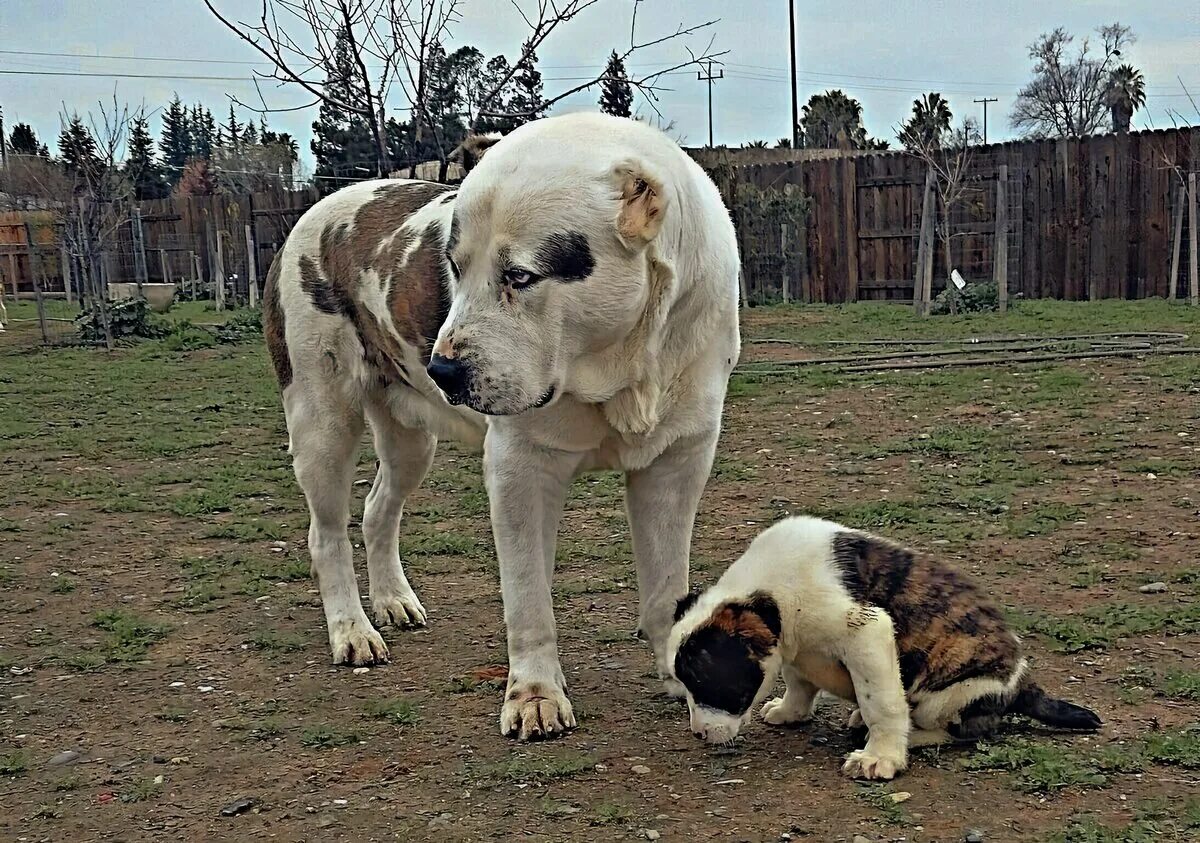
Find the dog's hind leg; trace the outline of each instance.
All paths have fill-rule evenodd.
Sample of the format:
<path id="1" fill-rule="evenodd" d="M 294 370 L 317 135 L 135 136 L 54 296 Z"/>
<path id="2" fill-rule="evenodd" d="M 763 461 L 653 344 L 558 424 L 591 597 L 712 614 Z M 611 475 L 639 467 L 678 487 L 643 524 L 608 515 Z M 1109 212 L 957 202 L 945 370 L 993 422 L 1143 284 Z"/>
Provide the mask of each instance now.
<path id="1" fill-rule="evenodd" d="M 365 665 L 387 661 L 387 647 L 364 613 L 355 575 L 348 527 L 351 486 L 363 427 L 362 408 L 340 391 L 343 385 L 315 379 L 295 382 L 284 391 L 284 406 L 289 430 L 294 470 L 310 510 L 309 546 L 313 573 L 320 589 L 334 663 Z"/>
<path id="2" fill-rule="evenodd" d="M 432 463 L 437 441 L 432 434 L 399 425 L 384 405 L 369 400 L 364 407 L 372 430 L 379 465 L 374 483 L 366 500 L 363 523 L 369 578 L 369 595 L 376 624 L 424 625 L 427 614 L 407 580 L 398 551 L 399 531 L 405 501 L 424 479 Z"/>

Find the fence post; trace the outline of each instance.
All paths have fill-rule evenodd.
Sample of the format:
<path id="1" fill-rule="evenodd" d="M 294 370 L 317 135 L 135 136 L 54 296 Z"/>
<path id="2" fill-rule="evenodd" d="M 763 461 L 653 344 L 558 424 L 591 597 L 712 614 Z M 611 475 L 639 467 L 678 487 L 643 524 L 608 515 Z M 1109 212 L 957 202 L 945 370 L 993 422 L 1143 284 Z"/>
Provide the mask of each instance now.
<path id="1" fill-rule="evenodd" d="M 43 293 L 43 286 L 39 277 L 39 270 L 43 268 L 39 251 L 35 242 L 32 228 L 28 221 L 24 221 L 24 227 L 29 250 L 30 268 L 40 329 L 44 345 L 50 345 L 50 340 L 47 325 Z"/>
<path id="2" fill-rule="evenodd" d="M 200 256 L 194 251 L 190 251 L 191 263 L 191 269 L 190 290 L 192 300 L 196 300 L 197 294 L 197 289 L 201 283 L 201 263 Z"/>
<path id="3" fill-rule="evenodd" d="M 73 303 L 74 299 L 72 285 L 72 270 L 69 250 L 66 241 L 66 234 L 64 229 L 58 236 L 61 237 L 60 248 L 60 267 L 63 280 L 66 301 L 69 305 Z"/>
<path id="4" fill-rule="evenodd" d="M 170 272 L 166 252 L 166 250 L 160 248 L 160 263 L 162 274 L 163 282 L 168 284 L 173 283 Z"/>
<path id="5" fill-rule="evenodd" d="M 914 280 L 914 311 L 919 316 L 926 316 L 929 312 L 929 300 L 931 293 L 933 221 L 933 169 L 928 167 L 923 194 L 917 258 L 915 263 Z"/>
<path id="6" fill-rule="evenodd" d="M 225 284 L 226 276 L 224 264 L 223 247 L 220 230 L 216 230 L 215 247 L 216 264 L 214 273 L 216 277 L 214 290 L 215 294 L 216 310 L 221 311 L 225 310 Z"/>
<path id="7" fill-rule="evenodd" d="M 1184 209 L 1187 203 L 1188 192 L 1181 176 L 1176 195 L 1171 256 L 1170 265 L 1168 299 L 1172 301 L 1176 301 L 1183 230 Z"/>
<path id="8" fill-rule="evenodd" d="M 144 298 L 143 284 L 148 282 L 148 271 L 145 252 L 144 233 L 140 208 L 134 208 L 133 230 L 135 272 L 138 294 L 138 298 Z"/>
<path id="9" fill-rule="evenodd" d="M 782 261 L 781 290 L 783 303 L 790 303 L 790 271 L 789 248 L 789 226 L 785 223 L 781 223 L 780 228 L 781 255 Z"/>
<path id="10" fill-rule="evenodd" d="M 1198 224 L 1197 215 L 1200 211 L 1200 198 L 1197 194 L 1197 172 L 1191 172 L 1188 177 L 1189 255 L 1189 286 L 1190 302 L 1192 306 L 1200 306 L 1200 257 L 1197 253 L 1198 241 Z"/>
<path id="11" fill-rule="evenodd" d="M 995 239 L 993 263 L 994 279 L 997 285 L 999 310 L 1001 314 L 1006 313 L 1008 301 L 1008 284 L 1007 275 L 1008 253 L 1008 223 L 1007 190 L 1008 168 L 1006 164 L 1001 164 L 998 169 L 996 195 Z"/>
<path id="12" fill-rule="evenodd" d="M 250 307 L 256 307 L 258 303 L 258 284 L 256 260 L 256 251 L 251 224 L 245 224 L 245 230 L 247 253 L 248 291 L 248 302 Z"/>
<path id="13" fill-rule="evenodd" d="M 741 309 L 745 310 L 749 310 L 748 291 L 743 268 L 739 266 L 738 278 L 739 284 L 741 304 Z"/>

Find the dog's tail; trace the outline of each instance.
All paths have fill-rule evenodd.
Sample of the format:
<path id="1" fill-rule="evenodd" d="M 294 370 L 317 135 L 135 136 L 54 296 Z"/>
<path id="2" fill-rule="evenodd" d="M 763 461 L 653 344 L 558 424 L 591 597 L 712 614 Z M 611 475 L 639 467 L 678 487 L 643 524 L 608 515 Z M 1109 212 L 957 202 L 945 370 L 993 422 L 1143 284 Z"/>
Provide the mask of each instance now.
<path id="1" fill-rule="evenodd" d="M 1099 729 L 1102 724 L 1100 717 L 1088 708 L 1060 699 L 1050 697 L 1035 682 L 1028 682 L 1022 688 L 1009 707 L 1010 712 L 1023 714 L 1050 726 L 1067 729 L 1093 731 Z"/>

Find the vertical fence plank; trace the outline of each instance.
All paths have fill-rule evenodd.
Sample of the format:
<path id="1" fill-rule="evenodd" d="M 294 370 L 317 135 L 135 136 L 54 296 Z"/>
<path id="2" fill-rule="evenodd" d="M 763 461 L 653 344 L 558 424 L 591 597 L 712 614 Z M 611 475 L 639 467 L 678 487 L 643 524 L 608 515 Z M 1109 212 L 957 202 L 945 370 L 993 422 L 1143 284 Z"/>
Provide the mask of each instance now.
<path id="1" fill-rule="evenodd" d="M 1200 198 L 1197 194 L 1197 173 L 1193 171 L 1188 175 L 1189 259 L 1189 288 L 1190 302 L 1192 306 L 1200 306 L 1200 256 L 1197 252 L 1198 244 L 1198 223 L 1197 216 L 1200 212 Z"/>
<path id="2" fill-rule="evenodd" d="M 1168 300 L 1175 300 L 1177 291 L 1183 230 L 1184 211 L 1187 204 L 1189 194 L 1181 180 L 1177 185 L 1175 201 L 1173 233 L 1168 288 Z"/>
<path id="3" fill-rule="evenodd" d="M 932 168 L 927 168 L 922 203 L 918 249 L 917 256 L 914 266 L 914 310 L 918 316 L 926 316 L 929 312 L 931 289 L 933 238 L 933 217 L 935 204 L 933 200 L 933 182 L 934 176 Z"/>
<path id="4" fill-rule="evenodd" d="M 993 259 L 993 276 L 997 287 L 999 313 L 1006 313 L 1008 301 L 1008 196 L 1007 192 L 1008 168 L 1006 164 L 1001 164 L 998 169 L 995 197 L 995 241 Z"/>
<path id="5" fill-rule="evenodd" d="M 859 248 L 857 206 L 857 166 L 854 158 L 846 158 L 844 170 L 844 191 L 845 247 L 848 259 L 847 266 L 846 301 L 853 302 L 858 301 L 859 273 Z"/>

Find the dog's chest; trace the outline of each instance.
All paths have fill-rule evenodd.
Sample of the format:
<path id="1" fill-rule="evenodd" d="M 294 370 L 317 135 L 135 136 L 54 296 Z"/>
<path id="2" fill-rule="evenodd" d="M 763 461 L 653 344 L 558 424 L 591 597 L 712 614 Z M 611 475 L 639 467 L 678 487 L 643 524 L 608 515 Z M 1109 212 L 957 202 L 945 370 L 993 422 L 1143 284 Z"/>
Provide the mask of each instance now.
<path id="1" fill-rule="evenodd" d="M 855 697 L 854 687 L 850 674 L 840 661 L 818 653 L 802 652 L 793 661 L 793 666 L 803 677 L 823 690 L 840 698 L 853 701 Z"/>

